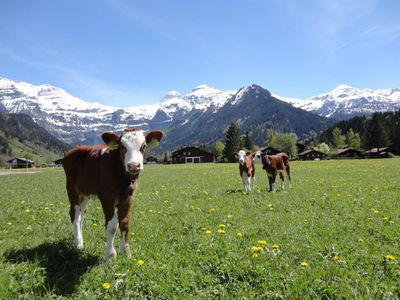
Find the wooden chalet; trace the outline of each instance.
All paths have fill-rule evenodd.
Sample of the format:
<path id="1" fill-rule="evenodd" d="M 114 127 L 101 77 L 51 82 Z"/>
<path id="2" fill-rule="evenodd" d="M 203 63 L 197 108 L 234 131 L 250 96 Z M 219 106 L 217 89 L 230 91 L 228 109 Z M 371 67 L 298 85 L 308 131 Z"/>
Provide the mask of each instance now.
<path id="1" fill-rule="evenodd" d="M 158 159 L 157 158 L 153 156 L 150 156 L 146 158 L 145 161 L 146 164 L 156 164 L 158 163 Z"/>
<path id="2" fill-rule="evenodd" d="M 383 147 L 381 148 L 373 148 L 368 150 L 364 152 L 364 155 L 369 158 L 382 158 L 387 157 L 389 156 L 390 148 L 388 147 Z"/>
<path id="3" fill-rule="evenodd" d="M 283 152 L 272 147 L 268 146 L 269 147 L 266 147 L 260 150 L 262 152 L 268 155 L 273 155 Z"/>
<path id="4" fill-rule="evenodd" d="M 30 160 L 23 158 L 14 158 L 6 162 L 9 163 L 9 168 L 31 168 L 35 166 L 35 163 L 31 160 Z"/>
<path id="5" fill-rule="evenodd" d="M 337 159 L 338 158 L 357 158 L 362 157 L 362 152 L 352 148 L 347 148 L 345 149 L 338 149 L 335 155 Z"/>
<path id="6" fill-rule="evenodd" d="M 174 164 L 199 163 L 214 162 L 214 156 L 212 153 L 205 151 L 193 146 L 189 146 L 176 151 L 172 153 L 171 158 L 171 162 Z"/>
<path id="7" fill-rule="evenodd" d="M 63 165 L 63 158 L 59 158 L 61 159 L 58 159 L 54 161 L 53 162 L 54 166 L 57 167 L 62 167 Z"/>
<path id="8" fill-rule="evenodd" d="M 307 150 L 298 154 L 298 159 L 301 160 L 321 160 L 325 159 L 327 155 L 325 153 L 315 150 Z"/>

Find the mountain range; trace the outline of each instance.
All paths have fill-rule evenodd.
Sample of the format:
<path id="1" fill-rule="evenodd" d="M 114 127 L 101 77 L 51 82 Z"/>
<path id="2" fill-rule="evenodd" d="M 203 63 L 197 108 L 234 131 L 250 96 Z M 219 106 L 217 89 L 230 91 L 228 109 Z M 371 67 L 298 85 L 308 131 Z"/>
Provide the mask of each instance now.
<path id="1" fill-rule="evenodd" d="M 100 142 L 100 133 L 107 130 L 120 131 L 127 127 L 140 127 L 145 130 L 160 129 L 166 131 L 166 136 L 159 150 L 172 150 L 176 147 L 191 144 L 210 144 L 217 139 L 223 139 L 226 126 L 232 121 L 238 122 L 243 132 L 250 132 L 255 143 L 261 145 L 265 144 L 266 129 L 271 128 L 281 131 L 295 132 L 300 138 L 314 132 L 318 132 L 333 123 L 335 119 L 347 119 L 360 114 L 369 114 L 375 111 L 384 111 L 400 109 L 400 89 L 377 90 L 353 88 L 345 85 L 340 85 L 331 92 L 302 100 L 273 95 L 263 87 L 253 84 L 242 88 L 237 91 L 224 91 L 205 85 L 200 85 L 187 94 L 183 95 L 175 91 L 168 92 L 157 104 L 121 108 L 86 102 L 69 94 L 64 90 L 50 85 L 36 85 L 4 78 L 0 78 L 0 111 L 10 113 L 24 113 L 30 115 L 37 123 L 63 142 L 71 144 L 92 144 Z"/>

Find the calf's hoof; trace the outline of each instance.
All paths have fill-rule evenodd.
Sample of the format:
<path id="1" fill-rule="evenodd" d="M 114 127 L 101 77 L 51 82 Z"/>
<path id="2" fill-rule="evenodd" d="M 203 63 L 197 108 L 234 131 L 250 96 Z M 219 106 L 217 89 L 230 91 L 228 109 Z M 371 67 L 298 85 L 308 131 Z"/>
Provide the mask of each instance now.
<path id="1" fill-rule="evenodd" d="M 105 262 L 111 262 L 116 260 L 117 254 L 115 250 L 115 249 L 110 250 L 112 251 L 106 252 L 105 257 Z"/>

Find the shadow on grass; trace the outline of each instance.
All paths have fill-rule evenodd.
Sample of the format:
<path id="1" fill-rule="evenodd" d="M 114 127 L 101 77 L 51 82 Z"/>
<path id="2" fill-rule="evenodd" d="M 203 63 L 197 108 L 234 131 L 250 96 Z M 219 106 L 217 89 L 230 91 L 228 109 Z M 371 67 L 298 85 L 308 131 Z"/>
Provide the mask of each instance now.
<path id="1" fill-rule="evenodd" d="M 91 268 L 100 262 L 100 259 L 96 256 L 86 254 L 76 249 L 74 245 L 66 240 L 61 240 L 50 243 L 45 243 L 33 248 L 18 250 L 14 250 L 8 251 L 5 255 L 7 262 L 17 264 L 23 262 L 37 262 L 46 270 L 46 278 L 45 280 L 46 286 L 56 294 L 61 296 L 70 295 L 76 292 L 76 288 L 81 278 L 85 273 L 90 272 Z"/>

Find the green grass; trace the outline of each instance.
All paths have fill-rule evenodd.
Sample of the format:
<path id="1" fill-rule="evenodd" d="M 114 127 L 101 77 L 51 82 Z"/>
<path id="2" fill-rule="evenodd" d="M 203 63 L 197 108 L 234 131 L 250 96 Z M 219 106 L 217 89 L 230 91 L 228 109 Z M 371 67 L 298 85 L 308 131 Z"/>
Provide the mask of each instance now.
<path id="1" fill-rule="evenodd" d="M 120 255 L 114 263 L 104 264 L 105 239 L 104 218 L 98 200 L 91 201 L 83 232 L 85 247 L 83 251 L 76 250 L 72 241 L 72 229 L 69 220 L 64 174 L 62 170 L 50 170 L 35 174 L 14 174 L 0 177 L 0 299 L 74 298 L 83 299 L 175 298 L 180 299 L 240 298 L 329 299 L 400 299 L 400 171 L 400 159 L 292 162 L 293 188 L 283 192 L 267 193 L 267 179 L 259 164 L 256 173 L 256 193 L 243 194 L 237 164 L 221 164 L 146 166 L 141 176 L 140 188 L 132 208 L 130 243 L 133 255 L 130 260 Z M 256 256 L 252 248 L 264 239 L 267 243 Z M 218 233 L 221 224 L 225 225 L 225 233 Z M 111 288 L 104 288 L 103 283 L 108 283 Z M 139 265 L 137 260 L 143 260 L 145 264 Z M 394 260 L 387 259 L 387 255 L 393 256 Z"/>

